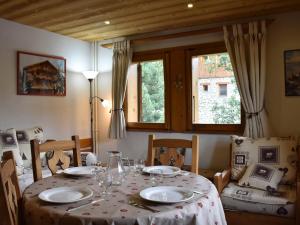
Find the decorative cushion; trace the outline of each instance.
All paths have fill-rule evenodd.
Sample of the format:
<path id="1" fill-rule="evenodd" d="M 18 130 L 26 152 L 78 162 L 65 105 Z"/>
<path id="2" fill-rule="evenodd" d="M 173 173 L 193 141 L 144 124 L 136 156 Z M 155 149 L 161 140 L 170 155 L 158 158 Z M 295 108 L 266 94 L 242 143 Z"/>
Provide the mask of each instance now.
<path id="1" fill-rule="evenodd" d="M 14 158 L 16 162 L 17 170 L 17 174 L 19 175 L 23 173 L 23 163 L 19 148 L 19 146 L 17 140 L 16 133 L 15 129 L 9 129 L 5 131 L 0 131 L 0 159 L 2 159 L 3 153 L 7 151 L 12 151 L 13 153 Z"/>
<path id="2" fill-rule="evenodd" d="M 97 159 L 96 155 L 90 152 L 81 152 L 81 161 L 83 166 L 91 166 L 96 164 L 97 163 Z"/>
<path id="3" fill-rule="evenodd" d="M 24 163 L 24 167 L 26 168 L 30 168 L 32 167 L 32 163 L 31 150 L 30 141 L 35 139 L 39 140 L 39 143 L 43 143 L 44 141 L 44 133 L 42 128 L 40 127 L 34 127 L 32 128 L 31 128 L 23 130 L 17 130 L 16 133 L 19 146 L 22 157 Z M 43 159 L 45 154 L 46 153 L 41 153 L 41 158 Z"/>
<path id="4" fill-rule="evenodd" d="M 232 176 L 232 180 L 239 180 L 246 168 L 248 166 L 254 163 L 258 163 L 266 165 L 270 165 L 280 169 L 284 172 L 284 176 L 281 183 L 286 184 L 291 184 L 295 182 L 296 174 L 297 155 L 296 150 L 297 145 L 296 138 L 293 137 L 281 138 L 274 137 L 268 138 L 251 139 L 246 137 L 232 136 L 232 157 L 231 161 L 232 165 L 232 170 L 231 172 Z"/>
<path id="5" fill-rule="evenodd" d="M 224 209 L 231 210 L 243 211 L 257 213 L 289 217 L 294 217 L 295 213 L 296 191 L 295 187 L 292 185 L 279 185 L 279 196 L 271 196 L 268 192 L 252 188 L 240 187 L 234 183 L 230 183 L 223 191 L 221 195 L 221 199 Z"/>
<path id="6" fill-rule="evenodd" d="M 238 183 L 241 186 L 245 186 L 252 187 L 264 190 L 266 190 L 269 192 L 276 192 L 278 187 L 278 185 L 282 178 L 284 174 L 284 172 L 274 167 L 261 164 L 251 164 L 247 169 L 245 173 Z"/>

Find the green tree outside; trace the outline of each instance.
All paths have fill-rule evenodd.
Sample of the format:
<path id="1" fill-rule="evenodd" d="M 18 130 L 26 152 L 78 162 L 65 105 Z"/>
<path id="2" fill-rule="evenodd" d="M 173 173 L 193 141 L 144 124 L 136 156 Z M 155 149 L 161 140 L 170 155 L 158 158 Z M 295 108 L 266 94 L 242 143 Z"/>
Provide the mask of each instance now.
<path id="1" fill-rule="evenodd" d="M 165 96 L 164 87 L 164 73 L 163 60 L 157 60 L 153 61 L 141 62 L 142 76 L 142 115 L 141 122 L 162 123 L 165 121 L 165 101 L 164 94 Z"/>

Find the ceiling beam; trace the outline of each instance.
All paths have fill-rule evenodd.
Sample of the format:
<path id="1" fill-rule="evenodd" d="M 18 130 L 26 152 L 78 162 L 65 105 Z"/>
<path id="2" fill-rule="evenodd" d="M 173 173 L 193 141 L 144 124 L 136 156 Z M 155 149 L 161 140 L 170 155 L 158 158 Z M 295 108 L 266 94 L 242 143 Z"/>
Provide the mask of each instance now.
<path id="1" fill-rule="evenodd" d="M 160 35 L 146 37 L 134 39 L 131 40 L 131 45 L 140 45 L 145 44 L 150 42 L 166 40 L 171 39 L 186 37 L 194 36 L 199 35 L 215 33 L 223 32 L 223 26 L 217 26 L 215 27 L 207 28 L 198 30 L 194 30 L 190 31 L 182 32 L 168 34 Z M 103 44 L 100 46 L 107 48 L 111 48 L 113 47 L 113 43 L 106 43 L 108 44 Z M 275 20 L 271 19 L 267 19 L 266 22 L 267 26 L 268 26 Z M 244 29 L 245 27 L 245 30 L 248 26 L 248 24 L 244 23 L 242 23 Z M 152 34 L 147 34 L 150 35 Z"/>

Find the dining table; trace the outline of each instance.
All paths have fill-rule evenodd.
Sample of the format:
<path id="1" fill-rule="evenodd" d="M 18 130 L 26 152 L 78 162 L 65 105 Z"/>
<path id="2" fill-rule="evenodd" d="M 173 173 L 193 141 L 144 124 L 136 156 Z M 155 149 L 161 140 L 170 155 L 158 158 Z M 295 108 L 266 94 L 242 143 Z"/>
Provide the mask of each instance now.
<path id="1" fill-rule="evenodd" d="M 164 177 L 157 182 L 154 186 L 172 186 L 185 188 L 192 191 L 194 194 L 192 198 L 185 201 L 172 204 L 164 204 L 146 201 L 139 196 L 140 191 L 153 186 L 153 183 L 150 176 L 145 174 L 137 175 L 133 173 L 129 173 L 124 179 L 121 185 L 117 186 L 112 186 L 110 190 L 111 194 L 104 197 L 101 194 L 98 182 L 93 176 L 86 176 L 76 177 L 59 174 L 39 180 L 28 187 L 23 194 L 23 202 L 25 223 L 28 225 L 168 225 L 181 225 L 185 224 L 206 225 L 226 225 L 225 215 L 219 195 L 213 183 L 204 177 L 193 173 L 181 173 L 172 177 Z M 79 187 L 77 186 L 87 187 L 94 192 L 92 197 L 78 202 L 65 204 L 55 204 L 46 202 L 39 199 L 39 194 L 44 191 L 57 187 Z M 76 207 L 86 204 L 84 207 L 78 208 Z M 132 199 L 134 203 L 138 202 L 140 204 L 132 204 Z"/>

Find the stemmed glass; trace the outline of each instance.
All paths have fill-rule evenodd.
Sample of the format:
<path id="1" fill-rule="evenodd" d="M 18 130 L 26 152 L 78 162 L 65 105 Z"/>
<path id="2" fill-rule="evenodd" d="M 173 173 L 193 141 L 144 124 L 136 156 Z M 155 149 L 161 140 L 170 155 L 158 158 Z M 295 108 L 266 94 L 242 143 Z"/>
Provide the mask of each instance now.
<path id="1" fill-rule="evenodd" d="M 150 173 L 150 177 L 151 185 L 154 186 L 158 185 L 158 183 L 160 183 L 163 179 L 162 175 L 163 171 L 161 169 L 157 169 L 152 172 L 154 173 Z"/>
<path id="2" fill-rule="evenodd" d="M 108 191 L 112 185 L 112 176 L 110 170 L 107 170 L 103 173 L 102 174 L 101 178 L 103 189 L 102 195 L 103 194 L 105 196 L 109 195 L 111 193 Z"/>
<path id="3" fill-rule="evenodd" d="M 137 159 L 139 160 L 134 160 L 134 167 L 136 174 L 136 176 L 140 174 L 142 174 L 143 170 L 145 166 L 145 161 L 142 159 Z"/>
<path id="4" fill-rule="evenodd" d="M 112 175 L 110 170 L 102 168 L 96 168 L 93 172 L 93 173 L 95 176 L 95 178 L 100 188 L 104 189 L 103 190 L 101 193 L 104 197 L 108 196 L 110 194 L 109 190 L 112 185 Z"/>
<path id="5" fill-rule="evenodd" d="M 125 174 L 127 177 L 130 173 L 131 172 L 130 161 L 128 157 L 124 157 L 122 158 L 122 162 L 124 169 Z"/>

